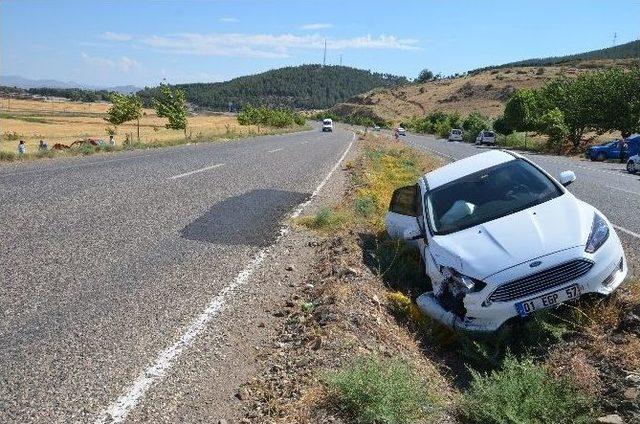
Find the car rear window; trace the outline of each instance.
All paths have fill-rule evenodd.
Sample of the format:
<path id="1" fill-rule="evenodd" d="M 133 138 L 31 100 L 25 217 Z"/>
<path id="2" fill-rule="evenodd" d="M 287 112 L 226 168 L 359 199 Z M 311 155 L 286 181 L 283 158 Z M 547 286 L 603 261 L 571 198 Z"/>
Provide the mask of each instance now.
<path id="1" fill-rule="evenodd" d="M 494 133 L 489 131 L 485 131 L 484 134 L 484 136 L 489 137 L 494 137 Z"/>
<path id="2" fill-rule="evenodd" d="M 452 130 L 452 133 L 456 135 L 460 135 L 461 134 L 461 130 L 454 130 L 456 129 Z"/>

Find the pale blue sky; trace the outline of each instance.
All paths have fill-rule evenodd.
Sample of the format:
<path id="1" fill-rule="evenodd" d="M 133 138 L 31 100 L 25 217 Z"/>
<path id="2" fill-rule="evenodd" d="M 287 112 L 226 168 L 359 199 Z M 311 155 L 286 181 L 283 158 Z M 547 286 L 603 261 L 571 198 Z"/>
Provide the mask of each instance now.
<path id="1" fill-rule="evenodd" d="M 0 0 L 1 48 L 0 74 L 38 79 L 47 78 L 97 85 L 155 85 L 165 76 L 169 82 L 219 81 L 283 66 L 322 62 L 323 39 L 328 43 L 327 63 L 337 64 L 342 54 L 344 65 L 414 77 L 425 67 L 444 74 L 460 72 L 483 66 L 534 57 L 568 54 L 611 46 L 616 31 L 619 44 L 640 37 L 640 0 L 545 0 L 353 1 L 346 0 L 250 1 L 235 0 L 199 1 L 93 1 L 61 1 Z"/>

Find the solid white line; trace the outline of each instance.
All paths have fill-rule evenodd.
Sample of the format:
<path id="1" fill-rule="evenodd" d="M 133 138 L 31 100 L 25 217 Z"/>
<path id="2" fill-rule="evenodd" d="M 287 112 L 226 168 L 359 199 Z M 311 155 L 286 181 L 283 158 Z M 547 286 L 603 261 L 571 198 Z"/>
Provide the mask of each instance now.
<path id="1" fill-rule="evenodd" d="M 173 176 L 168 178 L 170 180 L 176 179 L 202 172 L 219 167 L 224 165 L 224 163 L 219 163 L 221 164 L 218 164 L 202 168 L 196 170 L 181 174 Z"/>
<path id="2" fill-rule="evenodd" d="M 96 424 L 117 423 L 123 422 L 127 416 L 136 406 L 152 385 L 158 382 L 164 378 L 178 356 L 195 341 L 198 336 L 225 305 L 228 297 L 233 294 L 236 289 L 246 283 L 259 266 L 265 259 L 271 247 L 267 247 L 258 251 L 246 267 L 237 275 L 233 281 L 212 298 L 206 308 L 194 319 L 190 322 L 185 331 L 176 342 L 161 352 L 149 366 L 142 371 L 130 387 L 116 400 L 103 410 L 95 421 Z M 297 218 L 303 210 L 318 194 L 344 159 L 354 143 L 355 137 L 355 132 L 351 142 L 340 158 L 306 201 L 302 203 L 291 213 L 290 218 Z M 278 242 L 282 236 L 288 233 L 288 227 L 282 226 L 280 235 L 274 244 Z"/>
<path id="3" fill-rule="evenodd" d="M 619 225 L 612 224 L 613 227 L 618 230 L 626 234 L 640 239 L 640 234 L 634 232 L 627 229 L 623 227 L 617 226 Z"/>
<path id="4" fill-rule="evenodd" d="M 277 149 L 268 151 L 268 153 L 273 153 L 283 150 L 283 148 L 279 148 Z"/>

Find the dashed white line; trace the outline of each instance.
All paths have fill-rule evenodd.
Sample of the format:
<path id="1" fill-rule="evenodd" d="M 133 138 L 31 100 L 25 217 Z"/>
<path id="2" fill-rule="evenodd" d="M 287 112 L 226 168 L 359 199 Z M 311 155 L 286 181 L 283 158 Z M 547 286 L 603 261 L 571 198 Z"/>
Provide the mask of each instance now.
<path id="1" fill-rule="evenodd" d="M 144 369 L 125 393 L 104 409 L 95 421 L 96 424 L 113 423 L 119 423 L 124 421 L 129 413 L 133 410 L 152 385 L 158 382 L 164 378 L 178 356 L 195 341 L 198 336 L 225 305 L 226 300 L 239 287 L 246 283 L 259 266 L 265 259 L 271 247 L 267 247 L 258 251 L 246 267 L 235 277 L 233 281 L 212 298 L 205 309 L 189 323 L 185 331 L 176 342 L 158 354 L 152 363 Z M 340 165 L 353 145 L 355 138 L 355 132 L 350 143 L 340 158 L 306 201 L 302 203 L 291 213 L 290 218 L 296 218 L 303 210 L 317 195 Z M 287 226 L 282 226 L 280 236 L 274 244 L 284 235 L 288 232 Z"/>
<path id="2" fill-rule="evenodd" d="M 268 153 L 273 153 L 283 150 L 283 148 L 279 148 L 277 149 L 276 149 L 268 151 Z"/>
<path id="3" fill-rule="evenodd" d="M 181 178 L 212 169 L 217 168 L 224 165 L 224 163 L 220 163 L 214 165 L 202 168 L 188 172 L 181 174 L 175 175 L 168 178 L 168 180 L 171 180 Z"/>

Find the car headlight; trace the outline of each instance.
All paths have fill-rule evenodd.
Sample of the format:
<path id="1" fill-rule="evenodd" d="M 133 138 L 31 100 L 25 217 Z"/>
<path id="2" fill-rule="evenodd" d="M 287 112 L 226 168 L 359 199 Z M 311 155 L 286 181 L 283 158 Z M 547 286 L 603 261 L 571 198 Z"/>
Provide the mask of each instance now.
<path id="1" fill-rule="evenodd" d="M 448 267 L 444 267 L 440 270 L 443 275 L 449 282 L 449 287 L 454 295 L 472 293 L 480 291 L 486 286 L 486 283 L 476 279 L 464 275 L 452 268 Z"/>
<path id="2" fill-rule="evenodd" d="M 605 220 L 597 213 L 595 213 L 590 233 L 587 242 L 585 250 L 588 253 L 593 253 L 597 251 L 604 243 L 608 239 L 609 235 L 609 228 Z"/>

